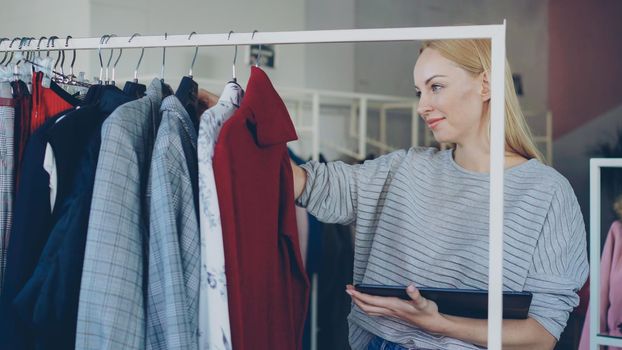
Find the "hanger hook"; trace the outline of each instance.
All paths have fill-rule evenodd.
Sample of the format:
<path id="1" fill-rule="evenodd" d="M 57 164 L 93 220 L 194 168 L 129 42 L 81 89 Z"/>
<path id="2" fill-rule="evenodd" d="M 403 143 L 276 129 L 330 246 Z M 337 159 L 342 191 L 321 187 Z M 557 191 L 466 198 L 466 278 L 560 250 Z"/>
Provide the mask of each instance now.
<path id="1" fill-rule="evenodd" d="M 47 37 L 43 36 L 39 38 L 36 50 L 37 50 L 38 54 L 38 57 L 41 57 L 40 47 L 41 43 L 44 39 L 47 39 Z"/>
<path id="2" fill-rule="evenodd" d="M 64 71 L 65 53 L 65 49 L 61 49 L 59 52 L 59 58 L 61 59 L 60 66 L 61 75 L 65 76 Z M 62 54 L 62 59 L 61 57 Z M 57 61 L 58 63 L 58 58 Z M 56 66 L 55 67 L 56 69 Z"/>
<path id="3" fill-rule="evenodd" d="M 73 55 L 70 68 L 70 78 L 71 78 L 75 77 L 74 72 L 74 66 L 76 58 L 76 48 L 72 49 Z M 72 39 L 72 36 L 68 35 L 65 42 L 65 48 L 69 47 L 68 46 L 69 39 Z"/>
<path id="4" fill-rule="evenodd" d="M 8 51 L 3 52 L 5 53 L 4 57 L 3 58 L 1 62 L 0 60 L 0 65 L 2 65 L 6 59 L 8 55 Z M 9 38 L 0 38 L 0 47 L 2 44 L 2 42 L 10 40 Z"/>
<path id="5" fill-rule="evenodd" d="M 120 60 L 122 53 L 122 48 L 119 48 L 119 54 L 116 59 L 112 69 L 112 73 L 111 78 L 112 85 L 115 85 L 115 75 L 116 67 L 118 63 Z M 115 36 L 117 35 L 113 35 L 111 36 Z M 112 59 L 112 55 L 111 53 L 111 57 Z"/>
<path id="6" fill-rule="evenodd" d="M 237 81 L 236 76 L 236 70 L 235 66 L 237 57 L 237 54 L 238 50 L 237 45 L 234 45 L 235 51 L 234 50 L 234 55 L 232 69 L 232 78 L 233 82 L 235 82 Z M 231 30 L 228 35 L 228 39 L 226 40 L 230 40 L 230 35 L 235 32 L 232 30 Z"/>
<path id="7" fill-rule="evenodd" d="M 138 74 L 138 70 L 142 61 L 145 49 L 146 48 L 142 47 L 140 56 L 138 62 L 134 71 L 134 82 L 137 83 L 138 81 L 138 77 L 137 79 Z M 132 43 L 131 42 L 136 36 L 140 36 L 140 34 L 138 33 L 134 33 L 130 38 L 128 41 L 128 43 Z"/>
<path id="8" fill-rule="evenodd" d="M 25 59 L 26 61 L 30 61 L 31 59 L 32 50 L 30 48 L 31 42 L 36 38 L 32 37 L 26 37 L 25 40 L 25 45 L 28 49 L 24 51 L 26 51 L 26 55 Z"/>
<path id="9" fill-rule="evenodd" d="M 189 77 L 192 78 L 193 76 L 193 69 L 198 53 L 198 48 L 199 50 L 198 43 L 195 48 L 195 52 L 193 58 L 190 69 L 189 70 Z M 191 32 L 188 38 L 188 40 L 192 40 L 191 39 L 194 34 L 198 34 L 194 31 L 192 32 Z"/>
<path id="10" fill-rule="evenodd" d="M 111 64 L 114 53 L 114 48 L 112 48 L 110 52 L 110 54 L 105 70 L 105 75 L 106 81 L 105 79 L 105 84 L 107 84 L 110 82 L 109 78 L 110 64 Z M 104 44 L 107 45 L 109 40 L 113 37 L 117 37 L 116 36 L 115 34 L 111 34 L 105 39 Z"/>
<path id="11" fill-rule="evenodd" d="M 98 54 L 100 65 L 99 84 L 102 84 L 103 82 L 103 62 L 101 52 L 101 45 L 103 45 L 105 40 L 105 39 L 109 37 L 109 35 L 104 35 L 100 38 L 100 42 L 98 48 Z"/>
<path id="12" fill-rule="evenodd" d="M 21 39 L 20 37 L 20 42 L 18 46 L 18 50 L 22 51 L 22 49 L 28 39 L 27 37 L 22 37 Z M 21 62 L 23 58 L 19 58 L 21 59 L 16 62 L 16 66 Z"/>
<path id="13" fill-rule="evenodd" d="M 20 43 L 18 47 L 19 50 L 22 50 L 22 48 L 25 44 L 28 38 L 27 37 L 23 37 L 20 39 Z"/>
<path id="14" fill-rule="evenodd" d="M 58 55 L 53 67 L 54 71 L 56 68 L 61 58 L 61 55 L 65 56 L 64 55 L 64 50 L 58 50 Z M 59 38 L 57 37 L 52 37 L 49 39 L 52 39 L 52 48 L 55 48 L 55 40 Z M 49 54 L 49 51 L 48 52 Z"/>
<path id="15" fill-rule="evenodd" d="M 14 56 L 14 52 L 12 51 L 11 50 L 10 55 L 8 60 L 5 64 L 5 67 L 8 67 L 9 64 L 12 60 Z M 13 44 L 18 40 L 21 38 L 17 37 L 13 39 L 9 45 L 9 48 L 12 48 Z"/>
<path id="16" fill-rule="evenodd" d="M 161 81 L 164 81 L 165 62 L 166 54 L 166 46 L 161 47 L 163 48 L 162 62 L 161 73 L 160 78 L 161 76 Z M 164 36 L 164 40 L 167 40 L 168 35 L 165 31 Z"/>
<path id="17" fill-rule="evenodd" d="M 35 51 L 32 49 L 30 49 L 31 57 L 30 55 L 30 60 L 33 61 L 35 57 Z M 35 37 L 31 37 L 28 44 L 28 47 L 30 47 L 32 41 L 36 39 Z"/>
<path id="18" fill-rule="evenodd" d="M 23 46 L 25 41 L 25 37 L 22 37 L 18 39 L 20 42 L 17 49 L 21 51 L 22 47 Z M 14 67 L 15 73 L 13 74 L 18 74 L 17 71 L 17 67 L 20 63 L 21 62 L 21 58 L 15 64 L 15 69 Z M 20 57 L 22 56 L 18 56 Z"/>
<path id="19" fill-rule="evenodd" d="M 55 40 L 59 38 L 56 36 L 52 36 L 48 39 L 46 47 L 48 48 L 47 52 L 46 57 L 49 57 L 50 53 L 49 46 L 50 48 L 50 41 L 52 44 L 52 48 L 56 47 L 55 46 Z"/>
<path id="20" fill-rule="evenodd" d="M 261 61 L 261 57 L 262 49 L 261 51 L 262 46 L 261 42 L 259 45 L 257 54 L 255 62 L 255 66 L 258 67 Z M 254 39 L 254 34 L 258 32 L 258 30 L 254 30 L 252 34 L 251 40 Z"/>

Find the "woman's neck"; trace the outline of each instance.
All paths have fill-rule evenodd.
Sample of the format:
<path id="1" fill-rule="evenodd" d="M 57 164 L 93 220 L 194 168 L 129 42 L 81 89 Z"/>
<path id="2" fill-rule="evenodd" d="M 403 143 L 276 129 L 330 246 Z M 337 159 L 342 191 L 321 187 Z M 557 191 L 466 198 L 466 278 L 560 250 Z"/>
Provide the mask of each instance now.
<path id="1" fill-rule="evenodd" d="M 484 147 L 472 147 L 468 148 L 457 144 L 452 155 L 455 162 L 463 168 L 473 172 L 486 173 L 490 173 L 490 153 L 488 148 Z M 527 159 L 517 154 L 505 151 L 504 168 L 507 169 L 523 163 L 527 161 Z"/>

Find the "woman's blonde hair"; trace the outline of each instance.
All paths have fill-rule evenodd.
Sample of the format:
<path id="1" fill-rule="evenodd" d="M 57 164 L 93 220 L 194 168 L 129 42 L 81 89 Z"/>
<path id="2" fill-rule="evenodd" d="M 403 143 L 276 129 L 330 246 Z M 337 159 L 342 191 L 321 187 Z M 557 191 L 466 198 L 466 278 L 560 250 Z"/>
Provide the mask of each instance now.
<path id="1" fill-rule="evenodd" d="M 528 159 L 535 158 L 544 162 L 544 158 L 534 143 L 531 132 L 527 124 L 519 104 L 515 89 L 509 64 L 506 59 L 505 68 L 505 136 L 506 150 L 516 153 Z M 427 48 L 435 49 L 444 57 L 452 61 L 475 77 L 484 72 L 490 73 L 491 63 L 491 45 L 489 39 L 469 39 L 467 40 L 438 40 L 424 41 L 420 53 Z"/>

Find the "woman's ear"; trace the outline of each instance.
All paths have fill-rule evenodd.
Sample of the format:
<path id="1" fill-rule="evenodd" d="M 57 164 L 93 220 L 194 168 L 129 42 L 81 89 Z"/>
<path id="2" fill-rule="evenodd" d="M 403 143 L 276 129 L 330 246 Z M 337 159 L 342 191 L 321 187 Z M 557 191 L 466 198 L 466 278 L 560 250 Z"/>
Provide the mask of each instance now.
<path id="1" fill-rule="evenodd" d="M 490 84 L 488 71 L 484 71 L 484 72 L 480 74 L 481 83 L 482 85 L 481 92 L 482 98 L 482 102 L 486 102 L 490 100 L 491 95 L 490 90 Z"/>

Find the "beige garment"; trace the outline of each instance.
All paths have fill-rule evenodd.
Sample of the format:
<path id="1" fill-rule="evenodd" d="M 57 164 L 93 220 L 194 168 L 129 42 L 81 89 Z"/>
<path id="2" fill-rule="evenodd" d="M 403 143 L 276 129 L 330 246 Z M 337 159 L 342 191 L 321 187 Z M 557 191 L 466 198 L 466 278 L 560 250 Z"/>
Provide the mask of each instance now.
<path id="1" fill-rule="evenodd" d="M 307 253 L 309 234 L 309 223 L 307 210 L 304 208 L 296 206 L 296 216 L 299 240 L 303 265 L 306 266 Z"/>

